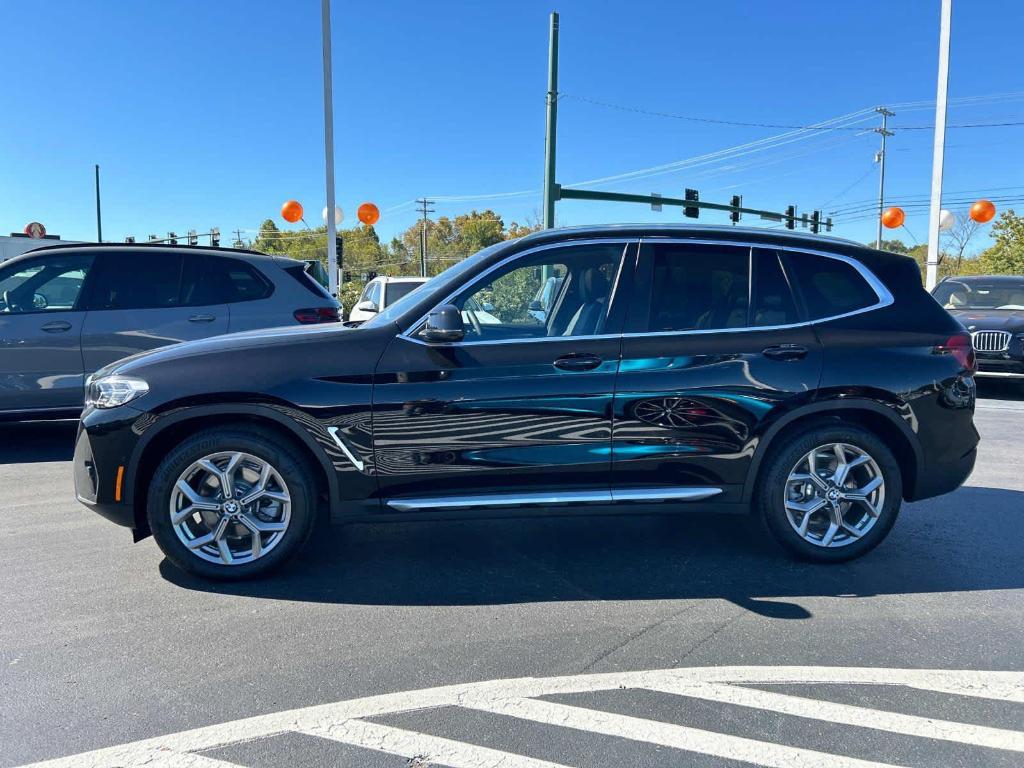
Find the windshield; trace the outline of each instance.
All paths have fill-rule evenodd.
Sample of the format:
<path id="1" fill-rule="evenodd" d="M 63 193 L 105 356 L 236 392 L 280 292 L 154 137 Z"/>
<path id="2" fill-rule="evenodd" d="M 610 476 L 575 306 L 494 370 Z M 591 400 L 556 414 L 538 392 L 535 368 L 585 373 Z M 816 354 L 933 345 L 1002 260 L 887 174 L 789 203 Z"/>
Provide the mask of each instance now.
<path id="1" fill-rule="evenodd" d="M 934 290 L 934 297 L 945 309 L 974 310 L 980 309 L 997 310 L 1024 310 L 1024 279 L 1017 281 L 1010 281 L 995 283 L 986 283 L 971 281 L 945 281 Z"/>
<path id="2" fill-rule="evenodd" d="M 438 301 L 457 287 L 462 281 L 465 275 L 471 272 L 479 262 L 504 247 L 507 243 L 503 241 L 490 246 L 456 263 L 422 285 L 419 289 L 409 293 L 363 324 L 363 327 L 376 327 L 395 322 L 400 317 L 410 308 L 429 296 L 433 300 Z"/>

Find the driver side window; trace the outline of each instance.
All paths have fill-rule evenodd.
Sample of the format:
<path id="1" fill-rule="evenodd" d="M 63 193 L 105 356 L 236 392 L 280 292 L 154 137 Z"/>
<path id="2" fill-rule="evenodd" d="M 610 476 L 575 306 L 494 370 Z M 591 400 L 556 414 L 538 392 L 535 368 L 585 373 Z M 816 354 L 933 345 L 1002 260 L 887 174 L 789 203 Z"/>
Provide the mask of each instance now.
<path id="1" fill-rule="evenodd" d="M 12 266 L 9 270 L 0 271 L 0 314 L 69 311 L 74 309 L 86 277 L 92 263 L 92 257 L 87 255 L 70 255 L 62 257 L 35 260 L 23 265 Z"/>
<path id="2" fill-rule="evenodd" d="M 567 336 L 588 336 L 602 333 L 609 308 L 610 293 L 624 248 L 622 242 L 604 245 L 586 245 L 549 249 L 527 255 L 504 266 L 474 285 L 453 302 L 461 311 L 467 341 L 521 339 Z"/>

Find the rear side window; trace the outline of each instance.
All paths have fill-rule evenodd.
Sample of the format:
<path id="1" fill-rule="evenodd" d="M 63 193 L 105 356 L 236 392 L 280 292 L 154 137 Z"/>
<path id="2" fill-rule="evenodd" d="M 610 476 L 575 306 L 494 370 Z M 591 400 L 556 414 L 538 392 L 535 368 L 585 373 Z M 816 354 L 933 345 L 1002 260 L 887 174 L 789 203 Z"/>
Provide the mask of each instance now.
<path id="1" fill-rule="evenodd" d="M 295 264 L 297 265 L 285 267 L 284 271 L 310 293 L 315 296 L 322 299 L 331 299 L 331 295 L 308 271 L 308 265 L 301 263 Z"/>
<path id="2" fill-rule="evenodd" d="M 879 301 L 879 297 L 865 279 L 851 264 L 839 259 L 797 252 L 788 252 L 786 256 L 788 266 L 808 311 L 809 318 L 813 320 L 836 316 L 872 306 Z"/>
<path id="3" fill-rule="evenodd" d="M 266 298 L 272 291 L 272 286 L 254 267 L 237 259 L 188 253 L 185 258 L 181 289 L 181 305 L 186 306 L 200 306 L 241 302 Z"/>
<path id="4" fill-rule="evenodd" d="M 748 313 L 750 248 L 699 246 L 685 244 L 659 244 L 653 246 L 653 268 L 649 318 L 646 330 L 654 332 L 665 331 L 708 330 L 746 327 Z"/>
<path id="5" fill-rule="evenodd" d="M 147 309 L 180 306 L 180 290 L 183 259 L 181 255 L 164 251 L 154 251 L 145 253 L 107 253 L 101 258 L 91 290 L 90 308 L 104 310 Z"/>
<path id="6" fill-rule="evenodd" d="M 410 293 L 420 286 L 420 283 L 412 282 L 388 282 L 385 287 L 385 291 L 386 305 L 389 306 Z"/>

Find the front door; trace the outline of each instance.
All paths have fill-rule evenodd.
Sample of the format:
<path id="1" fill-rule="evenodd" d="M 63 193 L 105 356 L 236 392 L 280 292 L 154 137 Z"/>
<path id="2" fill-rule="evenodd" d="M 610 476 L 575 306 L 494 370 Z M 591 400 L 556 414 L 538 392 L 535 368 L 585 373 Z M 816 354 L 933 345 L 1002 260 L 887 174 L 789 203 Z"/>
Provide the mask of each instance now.
<path id="1" fill-rule="evenodd" d="M 376 370 L 374 389 L 374 448 L 385 512 L 548 503 L 555 501 L 607 501 L 609 488 L 612 393 L 618 366 L 622 316 L 621 287 L 620 266 L 627 253 L 635 257 L 635 246 L 622 240 L 543 247 L 521 254 L 480 276 L 451 300 L 462 312 L 467 335 L 461 343 L 429 344 L 417 337 L 415 328 L 391 342 Z M 538 290 L 551 278 L 560 280 L 559 292 L 548 309 L 539 313 L 533 303 Z"/>
<path id="2" fill-rule="evenodd" d="M 804 324 L 778 253 L 744 246 L 663 241 L 643 241 L 636 283 L 623 340 L 621 369 L 616 388 L 613 451 L 615 489 L 657 489 L 664 498 L 738 502 L 760 428 L 786 408 L 808 400 L 821 376 L 823 355 L 812 327 Z"/>
<path id="3" fill-rule="evenodd" d="M 0 272 L 0 412 L 81 409 L 83 402 L 83 365 L 80 344 L 83 316 L 79 303 L 83 285 L 91 269 L 93 257 L 87 254 L 54 253 L 9 265 Z"/>
<path id="4" fill-rule="evenodd" d="M 88 312 L 82 332 L 82 351 L 86 372 L 91 373 L 110 363 L 133 354 L 177 342 L 203 338 L 227 332 L 229 316 L 227 304 L 214 304 L 194 298 L 209 293 L 210 283 L 204 280 L 203 264 L 201 255 L 153 249 L 140 252 L 114 250 L 101 254 L 88 293 Z"/>

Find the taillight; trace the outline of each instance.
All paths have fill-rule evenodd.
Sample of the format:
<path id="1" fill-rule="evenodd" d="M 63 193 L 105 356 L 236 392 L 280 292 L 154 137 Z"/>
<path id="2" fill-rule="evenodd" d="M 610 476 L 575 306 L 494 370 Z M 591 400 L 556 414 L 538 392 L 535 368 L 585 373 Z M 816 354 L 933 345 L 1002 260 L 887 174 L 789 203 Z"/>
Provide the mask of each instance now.
<path id="1" fill-rule="evenodd" d="M 341 317 L 337 307 L 318 307 L 316 308 L 310 308 L 298 309 L 293 313 L 296 320 L 301 324 L 315 324 L 335 322 L 341 322 Z"/>
<path id="2" fill-rule="evenodd" d="M 933 353 L 953 356 L 957 361 L 968 373 L 973 374 L 977 369 L 977 361 L 971 337 L 968 333 L 959 333 L 949 338 L 944 342 L 933 347 Z"/>

